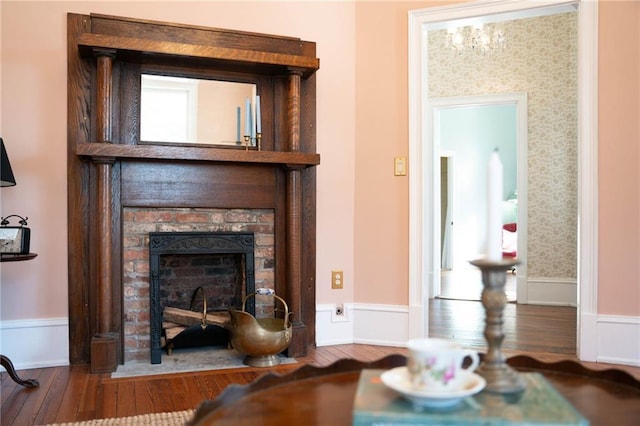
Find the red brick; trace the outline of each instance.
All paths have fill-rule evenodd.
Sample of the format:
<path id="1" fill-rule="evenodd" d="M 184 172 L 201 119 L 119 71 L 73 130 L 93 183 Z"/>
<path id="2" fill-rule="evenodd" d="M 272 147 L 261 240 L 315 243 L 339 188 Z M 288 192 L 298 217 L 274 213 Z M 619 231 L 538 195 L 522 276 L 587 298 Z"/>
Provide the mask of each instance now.
<path id="1" fill-rule="evenodd" d="M 256 247 L 263 246 L 267 246 L 272 247 L 274 244 L 274 235 L 272 234 L 267 234 L 259 233 L 254 235 L 254 238 Z"/>
<path id="2" fill-rule="evenodd" d="M 186 223 L 206 223 L 210 222 L 210 215 L 206 213 L 178 213 L 175 218 L 176 222 L 185 224 Z"/>
<path id="3" fill-rule="evenodd" d="M 247 213 L 246 211 L 232 211 L 227 213 L 225 217 L 227 222 L 238 223 L 255 223 L 256 219 L 255 215 L 251 213 Z"/>
<path id="4" fill-rule="evenodd" d="M 134 221 L 137 222 L 147 223 L 168 222 L 174 220 L 174 216 L 173 212 L 166 211 L 160 210 L 144 210 L 136 212 Z"/>
<path id="5" fill-rule="evenodd" d="M 139 261 L 135 263 L 135 271 L 139 273 L 144 273 L 148 274 L 150 269 L 148 260 L 144 262 Z"/>
<path id="6" fill-rule="evenodd" d="M 141 260 L 143 259 L 148 261 L 148 257 L 149 257 L 147 249 L 125 249 L 123 254 L 123 258 L 131 261 L 134 260 Z"/>

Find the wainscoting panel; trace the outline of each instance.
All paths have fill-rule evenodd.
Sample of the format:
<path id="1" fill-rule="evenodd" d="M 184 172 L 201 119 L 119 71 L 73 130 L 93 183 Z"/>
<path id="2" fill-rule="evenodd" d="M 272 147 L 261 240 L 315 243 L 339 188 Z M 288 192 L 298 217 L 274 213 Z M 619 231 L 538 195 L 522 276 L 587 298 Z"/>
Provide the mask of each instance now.
<path id="1" fill-rule="evenodd" d="M 0 321 L 0 352 L 4 355 L 9 357 L 17 370 L 69 365 L 69 331 L 67 318 L 51 318 L 47 319 Z"/>
<path id="2" fill-rule="evenodd" d="M 575 280 L 561 279 L 529 278 L 527 282 L 527 292 L 526 303 L 530 304 L 545 305 L 568 306 L 577 306 L 577 284 Z"/>
<path id="3" fill-rule="evenodd" d="M 408 338 L 408 307 L 398 305 L 345 304 L 343 315 L 335 315 L 337 304 L 318 304 L 316 312 L 316 346 L 324 346 L 355 343 L 404 347 Z M 68 318 L 51 318 L 47 319 L 4 321 L 0 322 L 0 352 L 10 358 L 17 370 L 69 365 L 68 340 Z M 603 315 L 597 315 L 596 319 L 597 325 L 596 362 L 640 366 L 640 317 Z"/>
<path id="4" fill-rule="evenodd" d="M 640 317 L 605 315 L 599 315 L 597 321 L 597 343 L 598 349 L 597 362 L 617 364 L 622 364 L 634 366 L 640 366 Z"/>
<path id="5" fill-rule="evenodd" d="M 343 315 L 336 315 L 337 304 L 320 304 L 316 306 L 316 322 L 317 326 L 316 333 L 316 346 L 325 346 L 345 344 L 349 344 L 353 343 L 353 330 L 352 309 L 353 305 L 349 304 L 343 305 Z"/>
<path id="6" fill-rule="evenodd" d="M 344 313 L 341 317 L 335 315 L 336 304 L 317 304 L 316 319 L 316 343 L 319 347 L 324 346 L 355 343 L 372 345 L 405 347 L 408 340 L 408 307 L 400 305 L 344 304 Z M 583 344 L 588 344 L 593 356 L 583 360 L 607 363 L 640 366 L 640 317 L 598 315 L 594 315 L 593 321 L 597 323 L 597 331 L 596 335 L 583 336 Z"/>
<path id="7" fill-rule="evenodd" d="M 409 319 L 408 315 L 409 311 L 408 306 L 390 305 L 354 304 L 353 312 L 354 322 L 354 343 L 387 346 L 405 346 L 409 338 L 409 332 L 408 327 Z"/>
<path id="8" fill-rule="evenodd" d="M 400 305 L 380 305 L 355 303 L 344 305 L 344 315 L 335 315 L 337 305 L 333 304 L 317 305 L 316 324 L 316 346 L 324 346 L 350 343 L 404 347 L 409 338 L 408 325 L 408 307 Z"/>

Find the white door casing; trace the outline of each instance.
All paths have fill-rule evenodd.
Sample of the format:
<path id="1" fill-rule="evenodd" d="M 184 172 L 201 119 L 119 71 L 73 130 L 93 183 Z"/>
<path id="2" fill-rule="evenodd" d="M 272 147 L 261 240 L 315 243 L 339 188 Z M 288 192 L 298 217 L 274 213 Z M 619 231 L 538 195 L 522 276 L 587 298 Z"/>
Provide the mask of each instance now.
<path id="1" fill-rule="evenodd" d="M 516 20 L 519 14 L 578 4 L 578 245 L 578 319 L 577 342 L 579 360 L 595 361 L 597 356 L 598 226 L 597 111 L 598 27 L 597 0 L 582 1 L 548 0 L 486 0 L 410 11 L 408 28 L 409 64 L 409 168 L 412 172 L 409 178 L 409 319 L 408 330 L 410 338 L 426 336 L 428 332 L 428 306 L 429 289 L 433 282 L 435 273 L 440 274 L 439 265 L 434 264 L 432 252 L 439 249 L 440 242 L 434 234 L 435 212 L 434 205 L 435 195 L 433 189 L 424 185 L 425 181 L 432 182 L 435 178 L 433 145 L 428 143 L 432 130 L 429 124 L 429 103 L 427 98 L 428 76 L 426 30 L 429 26 L 440 25 L 446 21 L 500 14 L 509 14 Z"/>

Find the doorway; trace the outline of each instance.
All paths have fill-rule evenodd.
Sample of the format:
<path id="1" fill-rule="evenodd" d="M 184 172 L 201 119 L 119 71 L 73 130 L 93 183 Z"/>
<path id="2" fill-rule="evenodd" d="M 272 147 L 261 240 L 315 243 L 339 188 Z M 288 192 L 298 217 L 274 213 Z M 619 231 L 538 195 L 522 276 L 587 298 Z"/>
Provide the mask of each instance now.
<path id="1" fill-rule="evenodd" d="M 597 104 L 594 100 L 597 92 L 597 3 L 559 0 L 546 2 L 544 6 L 534 1 L 510 2 L 473 2 L 411 11 L 409 15 L 409 165 L 413 172 L 410 178 L 410 205 L 409 314 L 409 338 L 428 335 L 428 296 L 434 277 L 434 268 L 432 251 L 439 249 L 440 241 L 434 238 L 433 197 L 434 188 L 427 184 L 434 178 L 433 171 L 427 168 L 436 154 L 426 140 L 434 124 L 426 111 L 429 103 L 425 97 L 430 81 L 427 75 L 429 50 L 426 33 L 432 25 L 448 25 L 454 20 L 479 18 L 490 19 L 497 14 L 510 14 L 515 19 L 523 14 L 535 12 L 555 13 L 561 7 L 571 7 L 579 11 L 577 18 L 577 65 L 580 84 L 577 90 L 577 165 L 577 214 L 580 220 L 577 226 L 578 309 L 578 326 L 577 335 L 579 358 L 583 360 L 596 360 L 597 342 L 594 338 L 597 325 L 597 264 L 598 246 L 587 242 L 597 240 L 597 172 Z"/>
<path id="2" fill-rule="evenodd" d="M 517 224 L 517 233 L 507 235 L 516 240 L 516 254 L 524 266 L 519 272 L 522 280 L 526 280 L 527 194 L 527 93 L 443 98 L 430 100 L 434 124 L 432 138 L 434 150 L 440 154 L 434 157 L 434 167 L 440 171 L 433 174 L 439 179 L 433 184 L 440 191 L 436 197 L 440 200 L 439 217 L 440 227 L 436 231 L 440 244 L 439 250 L 434 250 L 433 264 L 440 266 L 440 274 L 434 277 L 431 296 L 450 299 L 479 300 L 482 292 L 482 284 L 479 270 L 468 262 L 484 255 L 486 212 L 486 167 L 490 154 L 497 149 L 504 168 L 503 211 L 503 224 Z M 516 274 L 510 273 L 507 277 L 507 294 L 510 301 L 516 301 Z M 521 201 L 525 209 L 518 209 Z"/>

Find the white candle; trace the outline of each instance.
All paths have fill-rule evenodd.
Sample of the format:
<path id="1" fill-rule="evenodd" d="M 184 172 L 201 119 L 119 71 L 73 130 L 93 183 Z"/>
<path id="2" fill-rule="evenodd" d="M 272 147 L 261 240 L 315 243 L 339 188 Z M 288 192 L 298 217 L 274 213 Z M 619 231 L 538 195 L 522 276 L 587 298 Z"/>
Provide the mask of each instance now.
<path id="1" fill-rule="evenodd" d="M 262 132 L 261 127 L 261 109 L 260 96 L 256 94 L 256 121 L 257 133 L 261 133 Z"/>
<path id="2" fill-rule="evenodd" d="M 503 175 L 503 167 L 496 149 L 491 155 L 488 165 L 488 189 L 487 228 L 487 260 L 492 261 L 500 261 L 502 258 L 502 221 Z"/>
<path id="3" fill-rule="evenodd" d="M 246 115 L 245 120 L 245 136 L 249 136 L 251 133 L 251 110 L 250 99 L 246 97 L 245 111 Z"/>

